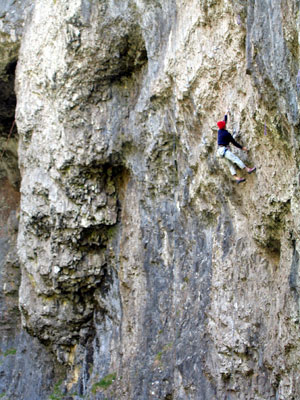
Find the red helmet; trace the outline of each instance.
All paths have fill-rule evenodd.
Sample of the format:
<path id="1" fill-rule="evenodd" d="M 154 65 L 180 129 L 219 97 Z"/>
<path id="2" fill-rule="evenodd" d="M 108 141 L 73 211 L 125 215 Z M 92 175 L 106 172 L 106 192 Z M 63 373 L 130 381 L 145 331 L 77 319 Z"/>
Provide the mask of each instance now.
<path id="1" fill-rule="evenodd" d="M 217 122 L 217 124 L 218 128 L 219 126 L 219 129 L 224 129 L 226 125 L 225 121 L 221 121 Z"/>

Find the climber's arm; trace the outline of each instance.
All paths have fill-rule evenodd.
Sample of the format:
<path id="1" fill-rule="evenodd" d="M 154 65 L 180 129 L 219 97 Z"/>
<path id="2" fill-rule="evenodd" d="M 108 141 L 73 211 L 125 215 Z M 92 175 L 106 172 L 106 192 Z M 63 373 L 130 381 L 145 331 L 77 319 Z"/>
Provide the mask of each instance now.
<path id="1" fill-rule="evenodd" d="M 231 134 L 230 135 L 230 142 L 236 147 L 241 149 L 245 151 L 247 151 L 246 147 L 241 146 L 238 142 L 236 142 L 234 138 L 233 138 Z"/>

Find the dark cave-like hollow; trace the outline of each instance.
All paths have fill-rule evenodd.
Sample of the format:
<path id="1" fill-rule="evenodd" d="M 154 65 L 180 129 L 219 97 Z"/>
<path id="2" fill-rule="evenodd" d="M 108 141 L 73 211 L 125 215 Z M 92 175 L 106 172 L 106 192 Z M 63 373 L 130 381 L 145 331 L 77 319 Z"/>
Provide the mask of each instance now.
<path id="1" fill-rule="evenodd" d="M 15 80 L 15 73 L 17 62 L 17 58 L 8 62 L 0 74 L 0 233 L 5 231 L 8 219 L 12 212 L 16 211 L 19 205 L 20 197 L 19 193 L 20 179 L 20 173 L 18 165 L 18 135 L 15 123 L 16 96 L 14 88 Z"/>

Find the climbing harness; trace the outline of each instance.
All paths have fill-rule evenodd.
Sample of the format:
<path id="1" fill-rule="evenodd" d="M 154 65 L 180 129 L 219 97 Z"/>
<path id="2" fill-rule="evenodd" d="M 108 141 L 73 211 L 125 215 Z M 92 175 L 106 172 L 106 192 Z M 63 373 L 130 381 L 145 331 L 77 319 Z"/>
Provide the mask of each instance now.
<path id="1" fill-rule="evenodd" d="M 225 157 L 225 155 L 228 150 L 228 148 L 225 148 L 224 152 L 222 157 Z"/>
<path id="2" fill-rule="evenodd" d="M 219 146 L 219 147 L 218 151 L 219 156 L 222 156 L 220 157 L 224 158 L 226 153 L 228 149 L 227 147 L 223 146 Z M 220 152 L 222 151 L 219 151 L 220 150 L 223 150 L 223 153 Z"/>
<path id="3" fill-rule="evenodd" d="M 5 153 L 6 152 L 9 140 L 13 131 L 13 129 L 15 125 L 15 120 L 14 120 L 10 129 L 10 131 L 4 146 L 3 149 L 3 150 L 0 157 L 0 162 L 1 162 Z"/>

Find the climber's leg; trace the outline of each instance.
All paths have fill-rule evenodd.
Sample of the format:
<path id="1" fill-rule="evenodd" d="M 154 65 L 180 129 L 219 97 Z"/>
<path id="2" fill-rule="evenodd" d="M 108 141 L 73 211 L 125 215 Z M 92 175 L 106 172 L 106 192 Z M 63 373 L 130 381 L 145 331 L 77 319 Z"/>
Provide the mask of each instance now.
<path id="1" fill-rule="evenodd" d="M 245 163 L 241 160 L 234 154 L 229 150 L 227 150 L 224 156 L 229 160 L 234 163 L 238 165 L 239 167 L 239 168 L 243 169 L 245 168 L 248 173 L 249 174 L 250 174 L 255 171 L 256 171 L 256 167 L 251 168 L 244 164 Z"/>
<path id="2" fill-rule="evenodd" d="M 225 158 L 226 158 L 229 165 L 230 171 L 233 176 L 238 184 L 246 181 L 246 179 L 244 178 L 240 178 L 240 177 L 236 175 L 236 170 L 233 165 L 232 163 L 234 163 L 236 164 L 242 169 L 246 168 L 247 171 L 251 170 L 244 164 L 242 160 L 241 160 L 235 155 L 230 151 L 228 149 L 225 154 Z"/>
<path id="3" fill-rule="evenodd" d="M 227 150 L 224 156 L 227 159 L 233 163 L 237 164 L 239 168 L 243 169 L 247 167 L 246 166 L 243 162 L 242 160 L 241 160 L 234 154 L 229 150 Z"/>
<path id="4" fill-rule="evenodd" d="M 246 181 L 246 179 L 244 178 L 242 178 L 236 175 L 236 170 L 232 163 L 228 160 L 226 160 L 228 164 L 231 174 L 234 178 L 238 184 Z"/>
<path id="5" fill-rule="evenodd" d="M 236 174 L 237 173 L 235 168 L 233 164 L 228 160 L 226 160 L 230 170 L 231 175 L 235 176 Z"/>
<path id="6" fill-rule="evenodd" d="M 239 167 L 242 163 L 244 165 L 241 160 L 232 153 L 227 149 L 226 150 L 222 147 L 219 147 L 217 151 L 217 155 L 221 158 L 225 158 L 227 163 L 230 170 L 231 175 L 234 177 L 237 183 L 240 183 L 245 181 L 245 178 L 240 178 L 240 177 L 236 175 L 236 170 L 233 164 L 232 163 L 232 159 L 234 159 L 237 164 L 236 160 L 238 160 L 239 163 L 240 161 Z M 227 153 L 231 153 L 232 157 L 231 156 L 227 157 L 226 155 Z"/>

